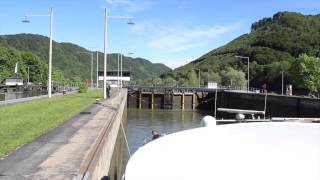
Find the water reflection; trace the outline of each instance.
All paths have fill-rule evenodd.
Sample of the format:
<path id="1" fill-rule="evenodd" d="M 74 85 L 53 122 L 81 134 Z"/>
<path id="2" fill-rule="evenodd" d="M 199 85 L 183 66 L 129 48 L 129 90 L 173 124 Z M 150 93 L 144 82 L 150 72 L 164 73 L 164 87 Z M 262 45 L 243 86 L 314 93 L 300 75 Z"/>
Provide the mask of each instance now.
<path id="1" fill-rule="evenodd" d="M 143 145 L 144 141 L 151 138 L 151 131 L 156 130 L 161 133 L 170 134 L 179 131 L 199 127 L 200 125 L 200 119 L 207 114 L 206 112 L 196 111 L 159 110 L 140 109 L 128 109 L 128 116 L 127 127 L 126 131 L 129 145 L 131 153 L 134 153 L 139 147 Z"/>

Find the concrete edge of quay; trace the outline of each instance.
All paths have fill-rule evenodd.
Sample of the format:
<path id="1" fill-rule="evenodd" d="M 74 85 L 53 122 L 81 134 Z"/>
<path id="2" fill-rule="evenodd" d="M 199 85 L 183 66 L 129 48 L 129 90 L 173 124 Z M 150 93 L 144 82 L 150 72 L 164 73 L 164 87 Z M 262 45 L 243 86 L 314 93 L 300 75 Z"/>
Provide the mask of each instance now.
<path id="1" fill-rule="evenodd" d="M 0 179 L 100 179 L 107 176 L 114 177 L 112 174 L 119 174 L 121 170 L 119 159 L 122 149 L 121 135 L 120 127 L 124 111 L 126 111 L 127 90 L 123 89 L 115 92 L 111 98 L 95 103 L 83 111 L 56 128 L 49 131 L 43 135 L 28 143 L 22 146 L 7 156 L 0 159 Z"/>
<path id="2" fill-rule="evenodd" d="M 90 151 L 82 162 L 79 173 L 75 179 L 78 180 L 85 180 L 92 179 L 99 180 L 105 177 L 109 177 L 109 179 L 115 179 L 115 177 L 122 178 L 118 175 L 121 171 L 121 161 L 115 161 L 116 158 L 114 156 L 122 156 L 122 139 L 118 137 L 122 134 L 120 129 L 126 107 L 127 101 L 127 89 L 122 89 L 119 93 L 119 95 L 113 99 L 110 103 L 102 103 L 106 107 L 115 113 L 108 113 L 109 117 L 108 116 L 109 121 L 105 123 L 104 127 L 101 130 L 95 142 L 90 149 Z M 120 150 L 120 153 L 115 151 Z"/>

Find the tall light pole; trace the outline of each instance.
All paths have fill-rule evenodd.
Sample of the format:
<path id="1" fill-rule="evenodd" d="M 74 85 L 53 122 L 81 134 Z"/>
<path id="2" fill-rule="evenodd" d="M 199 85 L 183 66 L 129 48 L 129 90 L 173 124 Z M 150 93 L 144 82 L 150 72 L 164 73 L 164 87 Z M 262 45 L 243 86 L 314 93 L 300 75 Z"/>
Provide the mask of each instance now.
<path id="1" fill-rule="evenodd" d="M 128 25 L 133 25 L 136 23 L 132 22 L 132 17 L 124 16 L 108 16 L 108 12 L 106 7 L 105 9 L 105 13 L 104 28 L 104 72 L 103 83 L 104 83 L 103 87 L 104 94 L 103 98 L 105 99 L 107 98 L 106 89 L 106 80 L 107 62 L 107 34 L 108 18 L 115 19 L 128 19 Z"/>
<path id="2" fill-rule="evenodd" d="M 97 50 L 96 52 L 96 88 L 99 88 L 99 81 L 98 68 L 99 70 L 98 66 L 98 62 L 99 56 L 98 58 L 99 55 Z"/>
<path id="3" fill-rule="evenodd" d="M 104 63 L 103 80 L 103 98 L 105 99 L 107 98 L 106 89 L 106 78 L 107 62 L 107 31 L 108 17 L 107 8 L 105 8 L 105 20 L 104 37 Z"/>
<path id="4" fill-rule="evenodd" d="M 91 88 L 93 88 L 93 52 L 91 52 Z"/>
<path id="5" fill-rule="evenodd" d="M 88 52 L 82 51 L 84 52 L 79 52 L 81 55 L 81 53 L 86 54 L 90 54 L 91 56 L 91 73 L 90 74 L 91 78 L 90 87 L 93 88 L 93 52 Z"/>
<path id="6" fill-rule="evenodd" d="M 282 95 L 284 95 L 284 75 L 283 72 L 284 74 L 283 70 L 283 68 L 281 72 L 282 78 Z"/>
<path id="7" fill-rule="evenodd" d="M 200 78 L 200 69 L 196 69 L 198 70 L 198 86 L 200 89 L 200 81 L 201 83 Z"/>
<path id="8" fill-rule="evenodd" d="M 123 58 L 123 54 L 121 54 L 121 58 L 120 59 L 121 62 L 120 65 L 121 63 L 120 70 L 121 68 L 120 73 L 120 88 L 122 88 L 123 84 L 123 78 L 122 80 L 123 76 L 123 68 L 122 67 L 123 63 L 122 65 L 123 60 L 122 62 Z"/>
<path id="9" fill-rule="evenodd" d="M 133 77 L 132 70 L 132 66 L 130 66 L 130 80 L 130 82 L 132 78 L 131 77 Z M 127 54 L 131 57 L 129 58 L 133 58 L 129 55 L 133 55 L 135 53 L 131 52 Z"/>
<path id="10" fill-rule="evenodd" d="M 200 89 L 200 81 L 201 83 L 200 78 L 200 69 L 198 68 L 193 68 L 194 70 L 198 70 L 198 86 Z"/>
<path id="11" fill-rule="evenodd" d="M 120 70 L 119 62 L 120 58 L 120 54 L 118 52 L 117 57 L 117 65 L 118 63 L 117 70 L 117 77 L 118 83 L 117 81 L 118 85 L 118 88 L 120 88 L 120 76 L 119 78 L 120 74 L 119 72 Z"/>
<path id="12" fill-rule="evenodd" d="M 27 84 L 29 84 L 30 76 L 29 75 L 30 67 L 34 67 L 39 65 L 28 65 L 28 77 Z"/>
<path id="13" fill-rule="evenodd" d="M 120 85 L 122 89 L 123 85 L 123 67 L 122 69 L 123 65 L 123 54 L 121 54 L 121 59 L 120 57 L 121 62 L 120 65 L 121 63 L 120 68 L 121 68 L 120 73 L 121 71 L 120 75 L 121 73 L 121 81 Z M 134 54 L 135 53 L 131 52 L 127 54 L 129 55 L 129 56 Z"/>
<path id="14" fill-rule="evenodd" d="M 243 56 L 235 56 L 236 58 L 247 59 L 247 65 L 248 63 L 247 72 L 247 91 L 249 91 L 249 86 L 250 88 L 249 83 L 250 80 L 249 75 L 249 70 L 250 64 L 249 57 Z"/>
<path id="15" fill-rule="evenodd" d="M 49 17 L 50 24 L 49 25 L 49 40 L 50 38 L 49 45 L 49 53 L 48 76 L 48 97 L 51 98 L 52 96 L 52 87 L 51 83 L 52 73 L 52 38 L 53 20 L 53 8 L 50 8 L 50 10 L 49 14 L 41 14 L 25 15 L 25 18 L 21 21 L 24 23 L 30 23 L 30 20 L 28 20 L 28 17 L 37 16 L 44 16 Z"/>

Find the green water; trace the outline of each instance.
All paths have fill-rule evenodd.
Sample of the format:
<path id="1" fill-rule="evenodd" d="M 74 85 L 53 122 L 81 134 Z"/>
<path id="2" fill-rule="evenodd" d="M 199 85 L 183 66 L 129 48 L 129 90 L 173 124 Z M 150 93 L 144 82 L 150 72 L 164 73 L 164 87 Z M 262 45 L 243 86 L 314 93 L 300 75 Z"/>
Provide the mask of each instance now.
<path id="1" fill-rule="evenodd" d="M 203 116 L 207 115 L 207 112 L 195 111 L 160 110 L 140 109 L 128 109 L 128 118 L 126 132 L 127 137 L 131 153 L 133 154 L 139 147 L 143 145 L 145 141 L 151 139 L 151 131 L 155 130 L 163 134 L 170 134 L 178 131 L 185 130 L 198 127 L 201 125 L 200 121 Z"/>

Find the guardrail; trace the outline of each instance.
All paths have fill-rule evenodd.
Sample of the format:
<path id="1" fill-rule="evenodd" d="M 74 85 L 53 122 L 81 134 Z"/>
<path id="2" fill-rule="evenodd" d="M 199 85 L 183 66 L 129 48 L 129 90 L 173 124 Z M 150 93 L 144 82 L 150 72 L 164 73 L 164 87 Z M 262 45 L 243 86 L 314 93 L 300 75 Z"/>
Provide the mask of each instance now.
<path id="1" fill-rule="evenodd" d="M 219 91 L 224 90 L 220 88 L 214 89 L 203 87 L 185 87 L 167 86 L 132 86 L 128 85 L 123 87 L 127 88 L 129 90 L 144 92 L 148 92 L 167 93 L 185 93 L 204 92 L 214 92 L 217 90 Z"/>

